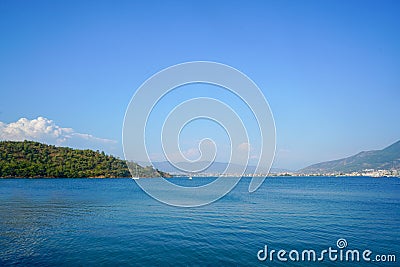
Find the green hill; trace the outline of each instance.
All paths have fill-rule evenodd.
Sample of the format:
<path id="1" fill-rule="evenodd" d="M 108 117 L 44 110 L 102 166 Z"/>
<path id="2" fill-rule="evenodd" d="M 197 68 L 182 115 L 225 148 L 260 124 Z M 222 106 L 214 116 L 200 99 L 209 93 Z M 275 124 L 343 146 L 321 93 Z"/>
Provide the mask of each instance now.
<path id="1" fill-rule="evenodd" d="M 400 170 L 400 141 L 397 142 L 381 150 L 366 151 L 362 152 L 350 157 L 342 159 L 315 164 L 298 171 L 300 173 L 326 173 L 341 172 L 346 173 L 353 172 L 362 171 L 366 169 L 383 170 Z"/>
<path id="2" fill-rule="evenodd" d="M 16 142 L 12 141 L 0 141 L 0 177 L 27 177 L 31 178 L 36 177 L 63 178 L 75 178 L 96 177 L 100 178 L 111 177 L 129 177 L 131 176 L 125 161 L 98 151 L 73 149 L 66 147 L 58 147 L 31 141 Z M 159 172 L 151 167 L 142 167 L 138 165 L 138 177 L 152 177 L 169 176 L 165 173 Z M 134 165 L 136 163 L 129 163 Z"/>

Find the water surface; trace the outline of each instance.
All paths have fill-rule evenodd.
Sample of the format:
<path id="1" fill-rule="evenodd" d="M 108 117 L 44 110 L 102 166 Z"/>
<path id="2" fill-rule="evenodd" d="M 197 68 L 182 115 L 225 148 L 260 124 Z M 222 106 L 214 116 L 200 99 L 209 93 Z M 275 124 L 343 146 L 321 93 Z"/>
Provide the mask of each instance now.
<path id="1" fill-rule="evenodd" d="M 48 266 L 103 265 L 151 265 L 174 266 L 179 265 L 216 266 L 289 266 L 322 265 L 317 263 L 266 261 L 262 262 L 257 259 L 257 252 L 267 244 L 269 249 L 299 250 L 308 249 L 321 250 L 330 247 L 336 248 L 336 241 L 340 238 L 345 238 L 349 249 L 370 250 L 375 254 L 396 254 L 398 263 L 400 258 L 400 178 L 384 178 L 348 177 L 344 178 L 314 177 L 279 177 L 267 179 L 256 193 L 248 193 L 249 178 L 243 178 L 234 190 L 217 202 L 198 208 L 177 208 L 160 203 L 148 196 L 130 179 L 0 179 L 0 265 L 37 265 Z M 324 266 L 399 266 L 395 263 L 361 262 L 339 262 L 323 261 Z M 178 177 L 176 183 L 191 185 L 204 182 L 206 178 L 195 178 L 191 180 Z"/>

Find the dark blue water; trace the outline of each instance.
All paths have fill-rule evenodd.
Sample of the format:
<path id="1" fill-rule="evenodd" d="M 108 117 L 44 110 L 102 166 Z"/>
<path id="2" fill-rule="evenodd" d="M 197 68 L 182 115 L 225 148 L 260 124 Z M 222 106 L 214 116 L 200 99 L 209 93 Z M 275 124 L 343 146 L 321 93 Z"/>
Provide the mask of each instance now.
<path id="1" fill-rule="evenodd" d="M 215 203 L 199 208 L 176 208 L 160 203 L 146 195 L 132 179 L 0 179 L 0 265 L 27 265 L 56 266 L 111 265 L 164 266 L 168 265 L 223 266 L 321 266 L 399 266 L 400 258 L 400 178 L 365 178 L 283 177 L 267 179 L 259 190 L 250 194 L 247 190 L 250 179 L 244 178 L 232 192 Z M 331 261 L 327 258 L 322 262 L 298 262 L 290 260 L 282 262 L 275 259 L 262 262 L 257 259 L 257 252 L 268 245 L 268 249 L 298 250 L 311 249 L 318 251 L 331 247 L 337 249 L 336 242 L 340 238 L 345 238 L 348 244 L 346 249 L 371 250 L 374 255 L 392 254 L 396 256 L 396 263 Z M 193 180 L 178 180 L 189 184 L 206 178 L 193 178 Z"/>

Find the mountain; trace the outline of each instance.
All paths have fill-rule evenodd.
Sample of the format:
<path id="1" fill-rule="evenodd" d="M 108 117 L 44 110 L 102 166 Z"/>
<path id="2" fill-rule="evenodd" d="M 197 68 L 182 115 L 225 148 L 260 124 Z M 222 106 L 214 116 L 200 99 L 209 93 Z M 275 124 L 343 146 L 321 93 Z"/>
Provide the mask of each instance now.
<path id="1" fill-rule="evenodd" d="M 95 177 L 129 177 L 131 176 L 125 161 L 98 151 L 73 149 L 66 147 L 58 147 L 31 141 L 16 142 L 12 141 L 0 141 L 0 177 L 5 177 L 9 178 L 24 177 L 74 178 Z M 138 165 L 138 176 L 143 177 L 158 177 L 162 175 L 169 175 L 159 172 L 151 167 L 142 167 Z M 131 162 L 128 164 L 136 164 Z"/>
<path id="2" fill-rule="evenodd" d="M 179 173 L 186 174 L 186 172 L 183 172 L 176 168 L 168 161 L 161 162 L 153 162 L 153 166 L 157 169 L 165 172 L 172 173 Z M 213 162 L 210 167 L 200 173 L 206 173 L 210 174 L 214 173 L 223 173 L 229 163 L 217 162 Z M 201 169 L 201 166 L 206 166 L 205 162 L 195 162 L 193 163 L 179 163 L 178 165 L 188 170 L 192 170 Z M 229 174 L 240 173 L 243 168 L 241 165 L 232 163 L 231 166 L 231 173 Z M 256 166 L 249 165 L 245 170 L 245 174 L 252 174 L 255 172 Z M 292 172 L 291 171 L 284 169 L 271 168 L 270 173 Z M 266 173 L 266 170 L 261 168 L 261 173 Z"/>
<path id="3" fill-rule="evenodd" d="M 400 169 L 400 141 L 397 142 L 381 150 L 365 151 L 359 153 L 353 156 L 341 159 L 315 164 L 307 167 L 298 171 L 300 173 L 308 174 L 311 173 L 322 173 L 320 174 L 328 173 L 341 172 L 345 173 L 356 172 L 362 171 L 366 169 L 385 170 Z"/>

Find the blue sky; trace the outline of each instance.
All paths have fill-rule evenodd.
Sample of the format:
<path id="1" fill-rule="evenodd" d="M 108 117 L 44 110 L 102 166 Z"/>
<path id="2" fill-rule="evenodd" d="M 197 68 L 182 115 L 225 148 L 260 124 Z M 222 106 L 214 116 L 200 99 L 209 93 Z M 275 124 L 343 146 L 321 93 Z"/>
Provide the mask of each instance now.
<path id="1" fill-rule="evenodd" d="M 380 149 L 400 139 L 399 109 L 400 89 L 400 1 L 168 1 L 2 1 L 0 3 L 0 121 L 4 126 L 24 118 L 31 120 L 42 117 L 52 120 L 59 127 L 70 128 L 75 137 L 90 135 L 91 147 L 118 154 L 121 150 L 121 132 L 125 110 L 134 92 L 147 78 L 166 67 L 179 63 L 196 60 L 216 61 L 229 65 L 245 73 L 261 88 L 270 104 L 275 119 L 277 135 L 277 153 L 275 166 L 292 169 L 300 168 L 312 163 L 348 156 L 363 150 Z M 76 146 L 82 146 L 82 140 L 76 140 Z"/>

